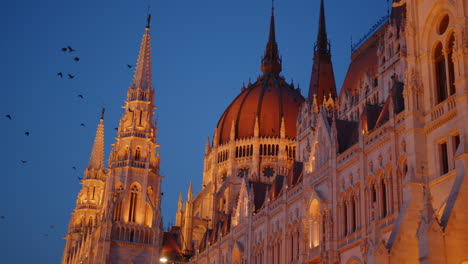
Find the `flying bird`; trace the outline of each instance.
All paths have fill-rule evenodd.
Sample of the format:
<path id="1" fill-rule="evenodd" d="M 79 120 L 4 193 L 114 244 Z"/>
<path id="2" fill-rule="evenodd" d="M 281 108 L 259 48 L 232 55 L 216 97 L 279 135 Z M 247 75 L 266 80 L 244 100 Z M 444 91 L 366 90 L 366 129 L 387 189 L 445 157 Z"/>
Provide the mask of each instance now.
<path id="1" fill-rule="evenodd" d="M 67 47 L 69 52 L 71 52 L 76 51 L 70 46 Z"/>
<path id="2" fill-rule="evenodd" d="M 73 165 L 72 169 L 76 170 L 78 169 L 74 166 Z"/>
<path id="3" fill-rule="evenodd" d="M 24 164 L 28 162 L 26 160 L 22 160 L 20 161 Z"/>
<path id="4" fill-rule="evenodd" d="M 77 62 L 81 59 L 79 57 L 75 57 L 74 60 L 76 62 Z"/>
<path id="5" fill-rule="evenodd" d="M 132 68 L 134 66 L 127 64 L 128 69 L 129 68 Z"/>
<path id="6" fill-rule="evenodd" d="M 116 130 L 118 130 L 118 127 L 115 127 L 117 128 L 113 128 Z"/>
<path id="7" fill-rule="evenodd" d="M 6 219 L 6 217 L 2 215 L 1 217 L 0 215 L 0 219 Z"/>
<path id="8" fill-rule="evenodd" d="M 61 48 L 62 53 L 63 52 L 66 52 L 67 51 L 67 47 L 65 47 Z"/>
<path id="9" fill-rule="evenodd" d="M 72 79 L 76 76 L 74 75 L 68 74 L 68 78 L 71 79 Z"/>
<path id="10" fill-rule="evenodd" d="M 28 132 L 25 132 L 25 135 L 28 136 L 30 135 L 30 132 L 26 131 Z"/>
<path id="11" fill-rule="evenodd" d="M 82 123 L 79 125 L 84 127 L 85 125 L 86 124 Z"/>
<path id="12" fill-rule="evenodd" d="M 83 95 L 79 94 L 78 97 L 82 99 L 84 98 Z"/>
<path id="13" fill-rule="evenodd" d="M 12 118 L 10 114 L 8 114 L 4 116 L 10 120 L 12 120 Z"/>
<path id="14" fill-rule="evenodd" d="M 57 77 L 58 76 L 61 78 L 63 78 L 63 76 L 62 72 L 57 73 Z"/>

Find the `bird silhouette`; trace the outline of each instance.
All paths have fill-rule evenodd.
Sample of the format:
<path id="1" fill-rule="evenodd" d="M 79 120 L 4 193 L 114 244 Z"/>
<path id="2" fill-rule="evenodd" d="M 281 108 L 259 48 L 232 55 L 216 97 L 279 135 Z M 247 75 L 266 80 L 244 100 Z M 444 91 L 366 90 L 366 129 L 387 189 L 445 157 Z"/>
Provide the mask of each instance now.
<path id="1" fill-rule="evenodd" d="M 113 128 L 116 130 L 118 130 L 118 127 L 115 127 L 117 128 Z"/>
<path id="2" fill-rule="evenodd" d="M 4 116 L 10 120 L 12 120 L 12 118 L 10 114 L 8 114 Z"/>
<path id="3" fill-rule="evenodd" d="M 0 219 L 6 219 L 6 217 L 2 215 L 1 217 L 0 215 Z"/>
<path id="4" fill-rule="evenodd" d="M 75 75 L 68 74 L 68 78 L 71 79 L 75 78 Z"/>
<path id="5" fill-rule="evenodd" d="M 71 52 L 76 51 L 70 46 L 67 47 L 69 52 Z"/>
<path id="6" fill-rule="evenodd" d="M 81 177 L 77 177 L 78 181 L 82 182 L 80 181 L 84 179 Z"/>
<path id="7" fill-rule="evenodd" d="M 74 166 L 73 165 L 72 169 L 76 170 L 78 169 Z"/>
<path id="8" fill-rule="evenodd" d="M 63 52 L 66 52 L 67 51 L 67 47 L 65 47 L 61 48 L 62 53 Z"/>
<path id="9" fill-rule="evenodd" d="M 128 69 L 129 68 L 132 68 L 134 66 L 127 64 Z"/>
<path id="10" fill-rule="evenodd" d="M 30 135 L 30 132 L 26 131 L 28 132 L 25 132 L 25 135 L 28 136 Z"/>
<path id="11" fill-rule="evenodd" d="M 79 94 L 78 97 L 82 99 L 84 98 L 83 95 Z"/>
<path id="12" fill-rule="evenodd" d="M 57 73 L 57 77 L 58 76 L 62 78 L 63 78 L 63 76 L 62 72 L 58 72 L 60 73 Z"/>
<path id="13" fill-rule="evenodd" d="M 81 59 L 79 57 L 75 57 L 74 60 L 76 62 L 77 62 Z"/>
<path id="14" fill-rule="evenodd" d="M 79 125 L 84 127 L 85 125 L 86 124 L 82 123 Z"/>
<path id="15" fill-rule="evenodd" d="M 28 162 L 26 160 L 22 160 L 20 161 L 24 164 Z"/>

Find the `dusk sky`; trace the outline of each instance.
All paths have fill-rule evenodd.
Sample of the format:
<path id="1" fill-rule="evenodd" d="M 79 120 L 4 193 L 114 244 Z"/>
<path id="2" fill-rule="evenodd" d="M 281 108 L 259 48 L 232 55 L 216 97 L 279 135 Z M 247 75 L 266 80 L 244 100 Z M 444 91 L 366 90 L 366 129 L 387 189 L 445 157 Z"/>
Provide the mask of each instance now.
<path id="1" fill-rule="evenodd" d="M 3 141 L 0 162 L 2 170 L 3 187 L 0 193 L 0 248 L 2 263 L 60 263 L 68 224 L 81 185 L 76 177 L 81 177 L 88 162 L 102 106 L 106 108 L 105 122 L 106 158 L 113 144 L 127 89 L 132 80 L 134 68 L 128 69 L 127 64 L 135 66 L 150 4 L 153 72 L 153 86 L 155 90 L 161 158 L 161 173 L 164 177 L 162 208 L 165 228 L 175 221 L 178 193 L 182 192 L 185 200 L 189 182 L 193 181 L 194 193 L 201 189 L 204 148 L 207 136 L 211 138 L 219 118 L 225 109 L 240 91 L 242 84 L 257 78 L 260 73 L 260 60 L 266 46 L 271 10 L 271 0 L 192 0 L 146 1 L 87 0 L 75 1 L 59 0 L 28 1 L 15 0 L 3 2 L 0 12 L 0 23 L 2 38 L 0 45 L 3 61 L 0 65 L 1 86 L 0 109 L 0 136 Z M 313 49 L 317 31 L 319 0 L 275 0 L 276 36 L 283 62 L 283 76 L 300 86 L 302 93 L 306 97 L 311 70 Z M 351 39 L 356 42 L 383 16 L 387 14 L 387 0 L 327 0 L 325 4 L 327 30 L 330 41 L 336 81 L 340 89 L 349 64 Z M 75 52 L 62 52 L 61 48 L 70 45 Z M 57 72 L 63 72 L 64 78 L 57 77 Z M 75 79 L 68 79 L 68 73 L 74 75 Z"/>

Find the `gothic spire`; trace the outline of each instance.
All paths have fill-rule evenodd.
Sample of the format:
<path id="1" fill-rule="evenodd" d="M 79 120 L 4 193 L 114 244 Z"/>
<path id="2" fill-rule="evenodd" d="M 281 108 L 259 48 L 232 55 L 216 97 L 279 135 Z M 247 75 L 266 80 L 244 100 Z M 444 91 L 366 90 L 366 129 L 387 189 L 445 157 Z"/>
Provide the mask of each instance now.
<path id="1" fill-rule="evenodd" d="M 321 0 L 320 6 L 319 25 L 317 36 L 317 42 L 315 43 L 314 54 L 311 78 L 308 96 L 308 100 L 311 104 L 315 102 L 314 95 L 316 99 L 316 106 L 321 107 L 325 99 L 331 96 L 334 100 L 337 95 L 330 50 L 329 46 L 329 42 L 327 37 L 325 20 L 324 1 Z"/>
<path id="2" fill-rule="evenodd" d="M 281 72 L 282 66 L 282 62 L 278 51 L 278 47 L 276 42 L 275 31 L 274 10 L 274 6 L 272 6 L 272 12 L 271 16 L 270 25 L 269 37 L 268 42 L 266 46 L 265 53 L 262 59 L 262 64 L 261 69 L 263 73 L 272 72 L 277 74 L 277 73 Z"/>
<path id="3" fill-rule="evenodd" d="M 87 169 L 103 169 L 104 167 L 104 122 L 103 124 L 104 118 L 104 109 L 103 107 L 102 113 L 99 124 L 98 124 L 94 142 L 91 153 L 90 159 L 88 164 Z"/>
<path id="4" fill-rule="evenodd" d="M 328 46 L 329 44 L 327 36 L 325 19 L 324 4 L 323 0 L 321 0 L 320 12 L 319 17 L 319 25 L 316 44 L 315 49 L 315 53 L 327 54 L 331 53 Z"/>
<path id="5" fill-rule="evenodd" d="M 144 90 L 148 89 L 152 89 L 151 61 L 151 41 L 149 32 L 150 28 L 150 23 L 151 15 L 149 14 L 147 19 L 147 23 L 141 44 L 137 64 L 134 75 L 133 81 L 130 87 L 134 89 L 139 88 Z"/>

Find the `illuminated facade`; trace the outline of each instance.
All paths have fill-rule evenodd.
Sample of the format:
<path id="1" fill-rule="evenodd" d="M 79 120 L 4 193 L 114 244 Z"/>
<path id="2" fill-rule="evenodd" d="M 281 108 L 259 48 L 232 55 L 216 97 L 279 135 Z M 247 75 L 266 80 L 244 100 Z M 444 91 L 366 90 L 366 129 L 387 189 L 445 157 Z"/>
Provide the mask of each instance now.
<path id="1" fill-rule="evenodd" d="M 321 2 L 318 33 L 308 96 L 305 100 L 293 85 L 287 83 L 281 75 L 281 63 L 275 38 L 274 17 L 272 13 L 269 38 L 261 68 L 263 74 L 253 83 L 249 83 L 223 114 L 215 130 L 213 140 L 207 142 L 201 191 L 194 196 L 190 186 L 186 202 L 179 198 L 175 227 L 170 231 L 179 239 L 181 251 L 191 257 L 190 262 L 207 264 L 240 263 L 264 264 L 303 263 L 468 263 L 468 181 L 465 176 L 468 168 L 468 28 L 468 2 L 463 0 L 395 0 L 389 17 L 383 19 L 364 40 L 353 48 L 352 60 L 339 95 L 336 90 L 325 24 L 325 13 Z"/>
<path id="2" fill-rule="evenodd" d="M 109 167 L 104 167 L 104 128 L 102 115 L 99 123 L 89 164 L 86 168 L 82 182 L 82 188 L 78 195 L 75 209 L 71 217 L 66 238 L 66 244 L 61 263 L 159 263 L 161 246 L 163 235 L 161 213 L 160 209 L 161 177 L 159 173 L 159 154 L 157 150 L 156 135 L 157 131 L 156 124 L 153 120 L 155 90 L 152 86 L 151 75 L 151 50 L 149 21 L 142 42 L 133 81 L 128 89 L 126 101 L 123 107 L 125 111 L 120 119 L 117 138 L 109 158 Z"/>

